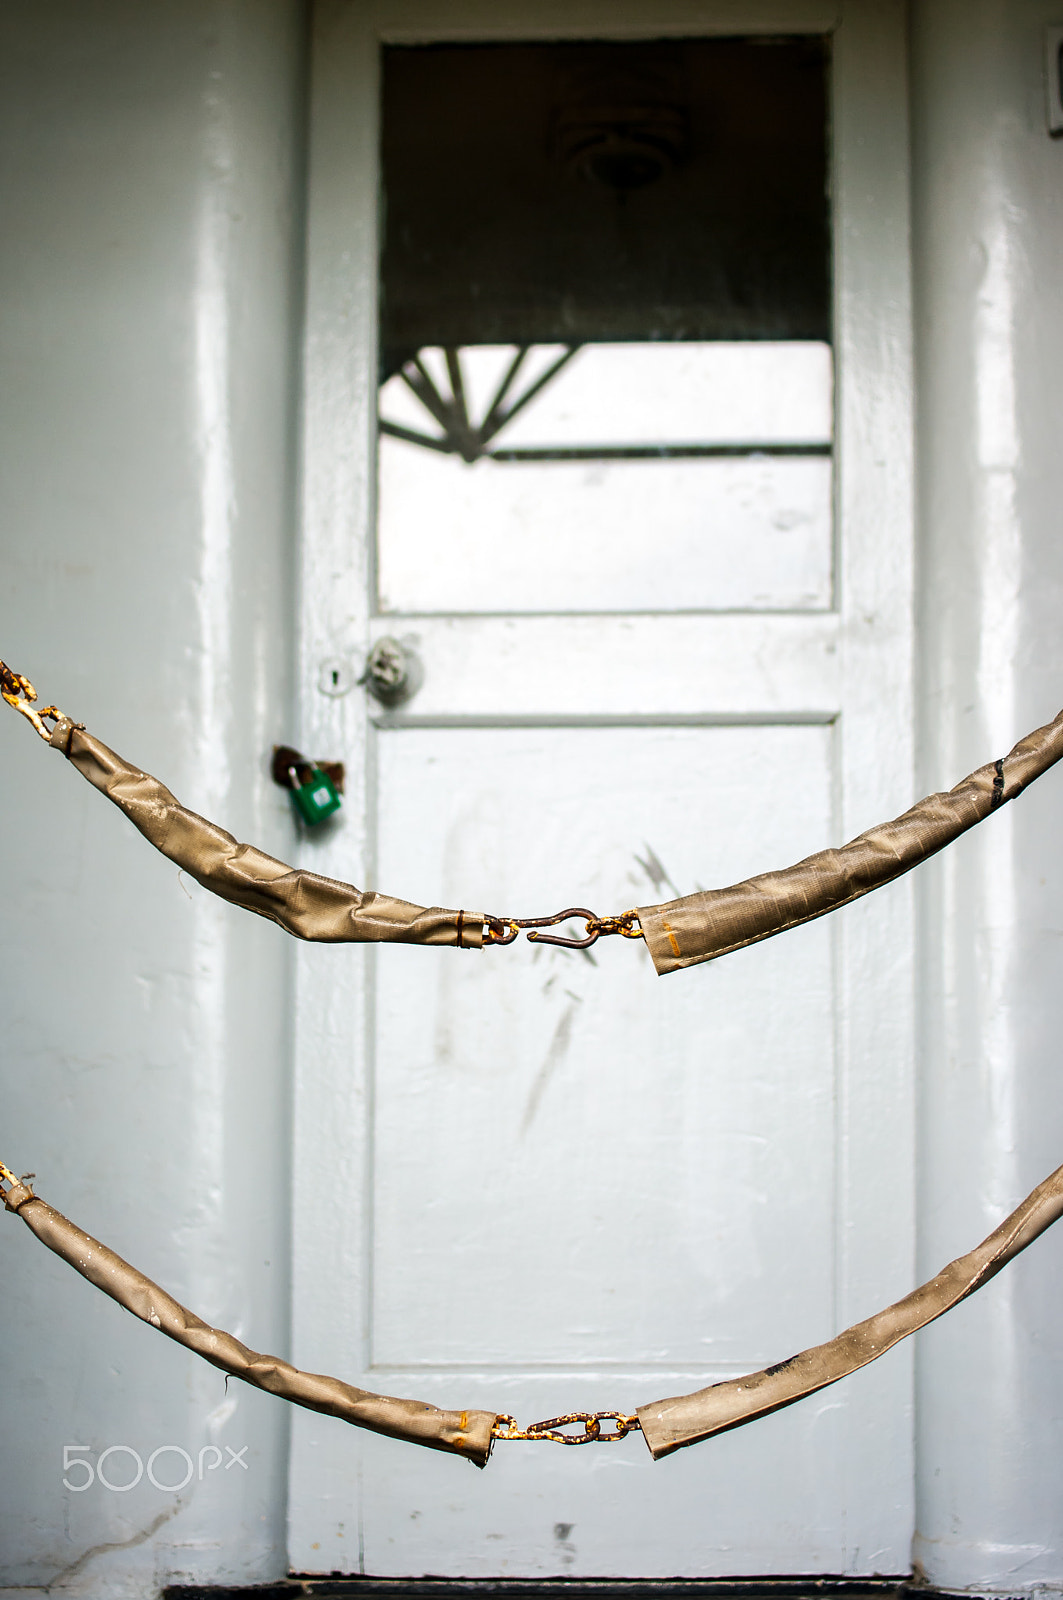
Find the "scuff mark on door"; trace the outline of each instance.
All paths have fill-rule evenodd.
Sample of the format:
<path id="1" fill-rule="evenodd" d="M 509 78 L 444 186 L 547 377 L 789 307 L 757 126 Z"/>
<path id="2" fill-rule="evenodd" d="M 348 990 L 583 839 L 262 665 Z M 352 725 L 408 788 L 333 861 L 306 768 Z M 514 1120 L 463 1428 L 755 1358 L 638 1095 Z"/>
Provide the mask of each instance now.
<path id="1" fill-rule="evenodd" d="M 645 858 L 635 855 L 636 862 L 646 875 L 656 893 L 660 893 L 663 887 L 670 889 L 673 895 L 678 898 L 681 892 L 673 881 L 654 850 L 648 843 L 644 843 Z"/>
<path id="2" fill-rule="evenodd" d="M 566 990 L 571 999 L 559 1018 L 544 1059 L 532 1084 L 522 1120 L 520 1132 L 522 1137 L 531 1126 L 550 1080 L 565 1057 L 569 1048 L 573 1023 L 577 1008 L 583 1000 Z"/>

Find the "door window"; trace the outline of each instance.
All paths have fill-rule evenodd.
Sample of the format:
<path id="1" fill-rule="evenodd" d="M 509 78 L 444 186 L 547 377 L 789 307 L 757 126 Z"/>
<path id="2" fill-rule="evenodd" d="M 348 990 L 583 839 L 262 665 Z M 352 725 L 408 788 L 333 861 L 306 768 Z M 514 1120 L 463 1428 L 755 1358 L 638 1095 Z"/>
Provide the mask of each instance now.
<path id="1" fill-rule="evenodd" d="M 383 612 L 431 613 L 825 609 L 832 600 L 832 398 L 824 42 L 801 40 L 392 48 L 384 51 L 381 384 L 378 503 L 378 604 Z"/>

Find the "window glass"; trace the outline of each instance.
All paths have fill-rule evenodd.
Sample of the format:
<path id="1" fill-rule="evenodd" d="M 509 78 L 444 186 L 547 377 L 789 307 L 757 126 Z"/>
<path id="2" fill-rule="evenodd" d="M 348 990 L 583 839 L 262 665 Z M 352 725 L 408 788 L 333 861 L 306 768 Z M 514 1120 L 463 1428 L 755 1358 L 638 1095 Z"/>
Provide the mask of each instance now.
<path id="1" fill-rule="evenodd" d="M 825 343 L 607 343 L 572 347 L 429 349 L 384 384 L 381 396 L 378 582 L 382 610 L 420 612 L 824 608 L 831 600 L 831 358 Z"/>
<path id="2" fill-rule="evenodd" d="M 613 44 L 398 47 L 385 50 L 383 138 L 384 209 L 377 571 L 380 609 L 403 612 L 821 609 L 832 603 L 832 417 L 824 43 L 806 39 Z"/>

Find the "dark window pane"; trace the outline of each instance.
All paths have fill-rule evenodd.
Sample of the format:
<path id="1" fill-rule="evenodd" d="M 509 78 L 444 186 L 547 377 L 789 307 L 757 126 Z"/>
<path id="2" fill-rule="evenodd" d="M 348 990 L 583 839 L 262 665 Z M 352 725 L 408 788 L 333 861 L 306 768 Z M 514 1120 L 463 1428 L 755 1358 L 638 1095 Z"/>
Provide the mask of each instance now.
<path id="1" fill-rule="evenodd" d="M 678 339 L 830 339 L 830 241 L 827 187 L 827 42 L 804 36 L 798 39 L 386 47 L 383 68 L 384 227 L 381 342 L 385 376 L 424 346 Z"/>

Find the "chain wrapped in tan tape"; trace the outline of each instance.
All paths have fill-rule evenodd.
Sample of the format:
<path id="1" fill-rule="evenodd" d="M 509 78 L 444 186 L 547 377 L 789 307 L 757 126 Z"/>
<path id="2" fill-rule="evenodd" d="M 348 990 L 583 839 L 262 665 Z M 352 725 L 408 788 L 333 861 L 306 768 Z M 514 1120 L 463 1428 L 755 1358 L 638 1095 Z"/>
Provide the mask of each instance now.
<path id="1" fill-rule="evenodd" d="M 644 938 L 659 974 L 718 957 L 838 909 L 914 868 L 1008 801 L 1063 756 L 1063 714 L 1018 743 L 1008 756 L 972 773 L 948 793 L 930 795 L 901 816 L 871 829 L 840 848 L 822 851 L 788 868 L 766 873 L 727 888 L 706 891 L 605 919 L 580 908 L 545 917 L 517 919 L 422 907 L 287 866 L 188 810 L 156 779 L 136 769 L 51 706 L 35 713 L 33 685 L 0 663 L 0 693 L 94 785 L 113 801 L 155 847 L 220 897 L 273 920 L 300 938 L 328 942 L 397 942 L 471 948 L 512 943 L 521 927 L 531 929 L 529 939 L 583 949 L 607 932 Z M 585 936 L 575 939 L 544 934 L 541 928 L 580 916 L 587 922 Z"/>
<path id="2" fill-rule="evenodd" d="M 423 907 L 285 865 L 251 845 L 238 843 L 229 833 L 183 806 L 159 781 L 124 760 L 53 706 L 36 709 L 37 693 L 29 679 L 0 662 L 0 697 L 29 720 L 41 737 L 63 753 L 88 781 L 116 804 L 151 844 L 207 889 L 230 902 L 272 920 L 299 938 L 323 942 L 396 942 L 479 949 L 483 946 L 485 918 L 482 914 Z"/>
<path id="3" fill-rule="evenodd" d="M 303 869 L 293 869 L 251 845 L 240 843 L 223 829 L 184 807 L 159 780 L 137 769 L 70 720 L 61 715 L 49 739 L 91 784 L 107 796 L 157 849 L 207 889 L 234 904 L 268 918 L 301 939 L 324 942 L 393 942 L 471 948 L 483 946 L 483 914 L 417 906 L 381 893 L 362 890 Z"/>
<path id="4" fill-rule="evenodd" d="M 636 1416 L 655 1460 L 680 1448 L 734 1428 L 792 1404 L 858 1370 L 974 1293 L 1063 1215 L 1063 1165 L 1038 1186 L 1006 1220 L 975 1249 L 948 1265 L 933 1279 L 883 1311 L 839 1334 L 836 1338 L 754 1374 L 717 1384 L 694 1393 L 637 1407 Z"/>
<path id="5" fill-rule="evenodd" d="M 824 850 L 788 868 L 766 873 L 727 888 L 704 891 L 655 906 L 638 908 L 637 915 L 657 972 L 661 975 L 726 954 L 829 913 L 908 872 L 1018 794 L 1063 756 L 1063 711 L 1055 720 L 1019 741 L 1009 755 L 977 770 L 948 792 L 931 795 L 894 820 L 876 826 L 840 848 Z"/>
<path id="6" fill-rule="evenodd" d="M 446 1412 L 420 1403 L 377 1396 L 249 1350 L 232 1336 L 209 1327 L 107 1248 L 83 1233 L 1 1166 L 6 1208 L 17 1212 L 42 1241 L 122 1305 L 227 1372 L 289 1400 L 386 1434 L 466 1456 L 483 1466 L 493 1438 L 559 1438 L 563 1444 L 621 1437 L 639 1426 L 655 1458 L 785 1407 L 857 1370 L 976 1291 L 1063 1213 L 1063 1166 L 1050 1176 L 986 1241 L 909 1296 L 831 1341 L 756 1374 L 639 1408 L 634 1418 L 621 1413 L 577 1413 L 520 1431 L 511 1418 L 480 1411 Z M 637 912 L 659 973 L 713 958 L 829 912 L 908 871 L 1016 795 L 1063 755 L 1063 712 L 1054 722 L 1023 739 L 1007 757 L 978 770 L 948 793 L 928 797 L 898 819 L 871 830 L 840 849 L 824 851 L 791 868 Z M 385 940 L 446 945 L 481 945 L 485 917 L 418 907 L 285 866 L 184 808 L 157 780 L 132 767 L 51 707 L 35 714 L 32 684 L 0 665 L 0 693 L 129 817 L 150 842 L 215 894 L 269 918 L 302 938 L 330 941 Z M 584 1436 L 565 1436 L 554 1424 L 583 1421 Z M 634 933 L 630 912 L 618 924 L 603 931 Z M 617 1418 L 617 1431 L 602 1434 L 600 1418 Z M 585 945 L 601 919 L 590 917 Z"/>
<path id="7" fill-rule="evenodd" d="M 252 1351 L 230 1334 L 209 1326 L 107 1247 L 90 1236 L 34 1194 L 28 1185 L 0 1166 L 0 1174 L 11 1186 L 2 1193 L 7 1210 L 17 1213 L 38 1238 L 88 1280 L 136 1316 L 230 1375 L 293 1403 L 382 1434 L 462 1456 L 484 1467 L 490 1452 L 497 1414 L 476 1410 L 442 1410 L 430 1404 L 378 1395 L 351 1386 L 336 1378 L 302 1372 L 282 1359 Z"/>
<path id="8" fill-rule="evenodd" d="M 137 1270 L 34 1195 L 28 1184 L 0 1165 L 0 1177 L 10 1185 L 3 1195 L 7 1209 L 20 1215 L 34 1234 L 82 1275 L 132 1313 L 224 1371 L 291 1402 L 383 1434 L 463 1456 L 485 1466 L 494 1440 L 551 1440 L 569 1445 L 617 1440 L 640 1429 L 655 1459 L 790 1405 L 858 1370 L 977 1291 L 1063 1214 L 1063 1166 L 1056 1170 L 981 1244 L 899 1302 L 823 1344 L 759 1372 L 687 1395 L 642 1405 L 630 1417 L 623 1412 L 573 1413 L 520 1430 L 511 1416 L 477 1410 L 445 1411 L 424 1403 L 376 1395 L 329 1377 L 304 1373 L 280 1359 L 251 1351 L 231 1335 L 208 1326 Z M 582 1421 L 583 1434 L 565 1434 L 564 1424 Z M 617 1421 L 615 1430 L 601 1430 L 603 1417 Z"/>

